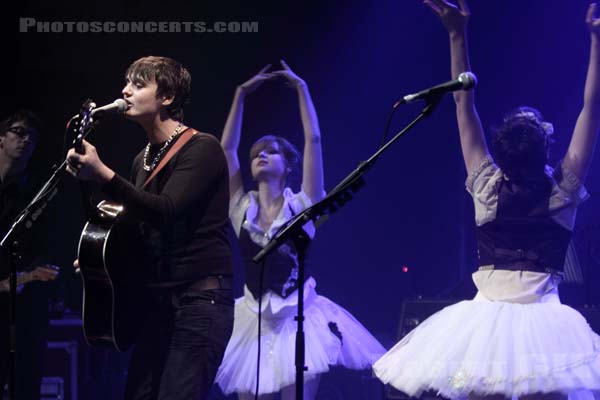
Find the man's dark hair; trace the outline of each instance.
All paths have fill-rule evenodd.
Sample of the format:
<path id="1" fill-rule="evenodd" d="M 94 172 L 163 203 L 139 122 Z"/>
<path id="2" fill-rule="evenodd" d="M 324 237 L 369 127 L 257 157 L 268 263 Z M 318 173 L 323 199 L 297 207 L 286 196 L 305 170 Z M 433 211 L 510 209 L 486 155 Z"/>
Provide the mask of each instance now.
<path id="1" fill-rule="evenodd" d="M 544 121 L 541 113 L 532 107 L 521 106 L 507 114 L 500 125 L 494 128 L 495 134 L 493 141 L 492 149 L 495 161 L 508 177 L 512 179 L 517 179 L 521 176 L 531 173 L 542 173 L 548 160 L 549 146 L 551 142 L 550 136 L 553 132 L 552 124 Z"/>
<path id="2" fill-rule="evenodd" d="M 189 100 L 191 89 L 191 76 L 188 70 L 178 62 L 168 57 L 148 56 L 134 61 L 128 68 L 125 75 L 128 80 L 134 83 L 138 83 L 147 84 L 155 80 L 157 87 L 156 97 L 173 97 L 173 102 L 165 108 L 170 117 L 181 122 L 184 118 L 183 107 Z"/>
<path id="3" fill-rule="evenodd" d="M 41 131 L 42 127 L 41 121 L 36 114 L 29 110 L 25 109 L 20 109 L 15 112 L 6 118 L 0 121 L 0 136 L 6 135 L 7 131 L 13 124 L 17 122 L 21 122 L 28 127 L 36 130 L 39 136 Z"/>

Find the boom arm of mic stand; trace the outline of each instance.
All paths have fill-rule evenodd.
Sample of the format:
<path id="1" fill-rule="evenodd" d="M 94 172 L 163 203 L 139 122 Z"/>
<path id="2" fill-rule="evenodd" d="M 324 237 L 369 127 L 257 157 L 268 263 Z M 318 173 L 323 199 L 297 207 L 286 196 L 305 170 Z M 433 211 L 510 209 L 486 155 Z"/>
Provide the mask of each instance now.
<path id="1" fill-rule="evenodd" d="M 253 263 L 259 263 L 270 253 L 288 239 L 308 222 L 323 218 L 327 219 L 328 215 L 336 211 L 353 198 L 351 193 L 356 193 L 365 183 L 363 176 L 372 166 L 381 154 L 403 135 L 420 121 L 432 113 L 441 100 L 441 96 L 434 96 L 427 99 L 427 103 L 419 115 L 385 144 L 378 149 L 368 160 L 360 163 L 358 167 L 345 178 L 337 185 L 331 191 L 325 198 L 303 211 L 283 225 L 264 248 L 252 258 Z"/>
<path id="2" fill-rule="evenodd" d="M 49 179 L 37 193 L 30 202 L 17 216 L 13 221 L 10 228 L 0 242 L 0 247 L 5 247 L 10 238 L 13 236 L 18 229 L 20 224 L 27 218 L 33 209 L 46 199 L 48 203 L 54 196 L 57 190 L 58 181 L 60 177 L 59 174 L 63 171 L 66 164 L 66 160 L 64 160 L 60 167 L 56 168 L 52 175 Z"/>

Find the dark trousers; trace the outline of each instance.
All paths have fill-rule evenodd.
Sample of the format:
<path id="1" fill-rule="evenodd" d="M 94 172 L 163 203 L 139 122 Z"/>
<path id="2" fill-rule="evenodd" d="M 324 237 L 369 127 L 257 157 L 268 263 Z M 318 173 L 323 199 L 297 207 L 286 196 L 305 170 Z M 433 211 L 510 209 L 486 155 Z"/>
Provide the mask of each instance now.
<path id="1" fill-rule="evenodd" d="M 149 309 L 149 315 L 133 350 L 126 386 L 125 400 L 200 400 L 205 399 L 212 385 L 233 328 L 233 298 L 232 291 L 227 289 L 209 290 L 200 292 L 169 290 L 162 289 L 152 295 L 154 303 Z"/>

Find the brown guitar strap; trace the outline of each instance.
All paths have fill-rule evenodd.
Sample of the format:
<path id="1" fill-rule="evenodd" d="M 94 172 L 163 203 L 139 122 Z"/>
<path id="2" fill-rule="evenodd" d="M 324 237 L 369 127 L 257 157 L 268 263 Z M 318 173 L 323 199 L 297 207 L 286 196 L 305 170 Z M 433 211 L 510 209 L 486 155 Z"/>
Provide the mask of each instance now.
<path id="1" fill-rule="evenodd" d="M 162 159 L 158 165 L 152 172 L 151 174 L 146 180 L 140 189 L 144 189 L 148 184 L 158 173 L 177 152 L 194 136 L 200 132 L 193 129 L 187 128 L 186 129 L 181 135 L 181 136 L 173 145 Z"/>

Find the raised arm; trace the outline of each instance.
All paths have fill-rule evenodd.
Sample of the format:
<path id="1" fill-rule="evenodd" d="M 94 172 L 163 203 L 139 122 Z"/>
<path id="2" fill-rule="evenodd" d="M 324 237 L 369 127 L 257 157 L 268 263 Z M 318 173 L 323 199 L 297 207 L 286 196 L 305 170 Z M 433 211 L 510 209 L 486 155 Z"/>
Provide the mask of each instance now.
<path id="1" fill-rule="evenodd" d="M 243 184 L 241 174 L 238 153 L 238 149 L 240 141 L 243 117 L 243 113 L 245 96 L 253 91 L 265 81 L 272 78 L 271 74 L 265 72 L 272 66 L 269 64 L 262 69 L 254 76 L 249 80 L 237 87 L 229 114 L 225 124 L 221 140 L 221 145 L 224 151 L 226 157 L 229 170 L 229 181 L 230 197 L 232 197 Z"/>
<path id="2" fill-rule="evenodd" d="M 585 85 L 583 107 L 578 117 L 567 153 L 563 160 L 563 166 L 575 174 L 581 181 L 585 180 L 592 158 L 600 124 L 600 23 L 600 19 L 595 18 L 597 5 L 594 3 L 589 6 L 586 17 L 586 21 L 591 33 L 591 37 L 590 56 Z"/>
<path id="3" fill-rule="evenodd" d="M 467 26 L 470 13 L 466 0 L 458 0 L 457 6 L 443 0 L 424 0 L 425 4 L 438 16 L 448 32 L 450 41 L 451 63 L 451 70 L 452 78 L 456 79 L 460 73 L 471 70 L 468 51 L 467 34 Z M 489 153 L 480 119 L 475 106 L 474 97 L 474 90 L 453 92 L 456 105 L 457 119 L 463 156 L 468 174 L 472 172 Z"/>
<path id="4" fill-rule="evenodd" d="M 292 86 L 297 90 L 304 136 L 303 166 L 302 187 L 304 191 L 313 202 L 321 200 L 324 196 L 324 185 L 323 166 L 321 142 L 321 136 L 316 111 L 306 84 L 301 78 L 297 76 L 283 60 L 281 60 L 282 70 L 273 72 L 272 75 L 281 76 L 288 80 Z"/>

